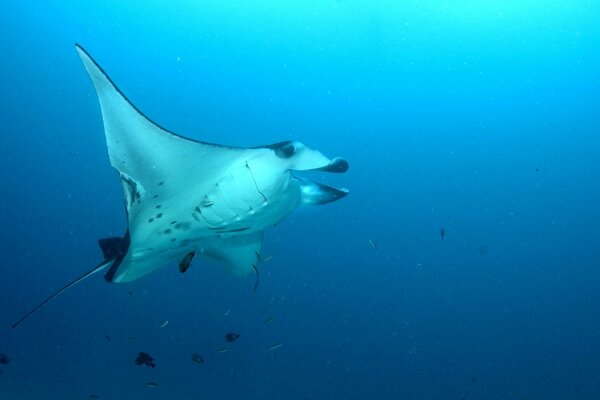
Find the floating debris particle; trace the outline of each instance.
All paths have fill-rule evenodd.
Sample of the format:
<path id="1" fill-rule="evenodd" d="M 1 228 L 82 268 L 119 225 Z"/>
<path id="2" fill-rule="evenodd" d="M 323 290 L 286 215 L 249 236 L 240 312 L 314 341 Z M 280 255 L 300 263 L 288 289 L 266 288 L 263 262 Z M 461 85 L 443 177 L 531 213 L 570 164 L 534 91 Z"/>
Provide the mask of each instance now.
<path id="1" fill-rule="evenodd" d="M 93 394 L 89 396 L 89 399 L 94 400 L 96 400 L 100 398 L 99 395 Z"/>
<path id="2" fill-rule="evenodd" d="M 230 309 L 227 309 L 223 315 L 225 317 L 229 315 L 230 313 Z"/>
<path id="3" fill-rule="evenodd" d="M 479 249 L 479 254 L 482 256 L 487 256 L 490 254 L 490 250 L 488 246 L 484 245 L 480 245 L 478 251 Z"/>
<path id="4" fill-rule="evenodd" d="M 196 353 L 192 353 L 192 361 L 196 363 L 204 363 L 204 360 L 202 356 Z"/>
<path id="5" fill-rule="evenodd" d="M 269 256 L 265 258 L 261 261 L 266 262 L 272 259 L 273 257 L 271 256 Z"/>
<path id="6" fill-rule="evenodd" d="M 264 321 L 265 324 L 267 324 L 273 321 L 273 319 L 274 321 L 276 317 L 275 316 L 271 316 L 267 318 Z"/>
<path id="7" fill-rule="evenodd" d="M 141 365 L 145 365 L 152 368 L 155 368 L 156 364 L 155 366 L 154 360 L 149 354 L 144 352 L 140 352 L 134 361 L 136 365 L 140 366 Z"/>
<path id="8" fill-rule="evenodd" d="M 268 351 L 272 351 L 277 349 L 283 346 L 283 344 L 281 343 L 277 343 L 272 345 L 268 348 Z"/>
<path id="9" fill-rule="evenodd" d="M 110 339 L 112 338 L 108 335 L 105 335 L 105 339 L 108 341 L 112 340 Z"/>
<path id="10" fill-rule="evenodd" d="M 236 340 L 240 337 L 240 334 L 236 333 L 227 333 L 225 336 L 225 340 L 228 342 L 232 342 Z"/>
<path id="11" fill-rule="evenodd" d="M 445 236 L 445 229 L 442 227 L 440 230 L 441 241 L 442 240 L 444 240 Z"/>
<path id="12" fill-rule="evenodd" d="M 165 327 L 169 324 L 169 320 L 167 320 L 163 322 L 160 326 L 160 328 L 164 328 Z"/>
<path id="13" fill-rule="evenodd" d="M 0 354 L 0 364 L 4 364 L 5 365 L 9 364 L 10 361 L 7 355 L 5 354 Z"/>
<path id="14" fill-rule="evenodd" d="M 228 349 L 226 348 L 221 348 L 217 349 L 217 352 L 222 353 L 224 353 L 228 351 Z"/>
<path id="15" fill-rule="evenodd" d="M 369 239 L 368 241 L 371 246 L 376 250 L 378 250 L 378 247 L 372 239 Z"/>
<path id="16" fill-rule="evenodd" d="M 159 385 L 157 383 L 153 382 L 147 382 L 146 385 L 146 387 L 151 388 L 157 388 Z"/>

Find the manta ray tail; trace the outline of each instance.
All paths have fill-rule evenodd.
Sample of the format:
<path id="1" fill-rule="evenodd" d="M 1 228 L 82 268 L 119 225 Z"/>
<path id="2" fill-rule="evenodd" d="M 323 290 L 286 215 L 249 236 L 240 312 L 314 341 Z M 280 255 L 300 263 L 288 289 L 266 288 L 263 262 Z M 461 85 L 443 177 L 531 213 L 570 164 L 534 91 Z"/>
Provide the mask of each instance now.
<path id="1" fill-rule="evenodd" d="M 22 317 L 12 325 L 12 328 L 16 328 L 20 324 L 26 319 L 46 304 L 56 297 L 95 273 L 100 271 L 113 264 L 114 259 L 105 259 L 91 270 L 83 274 L 72 281 L 57 291 L 53 293 L 34 308 Z"/>

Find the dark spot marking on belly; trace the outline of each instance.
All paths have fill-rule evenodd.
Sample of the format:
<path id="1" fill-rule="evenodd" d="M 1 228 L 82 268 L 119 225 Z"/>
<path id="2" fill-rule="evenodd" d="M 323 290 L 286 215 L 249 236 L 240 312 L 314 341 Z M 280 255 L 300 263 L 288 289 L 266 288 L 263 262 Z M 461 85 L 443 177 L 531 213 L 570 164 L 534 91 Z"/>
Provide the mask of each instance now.
<path id="1" fill-rule="evenodd" d="M 171 241 L 171 242 L 175 242 L 176 240 L 176 238 L 172 238 Z"/>
<path id="2" fill-rule="evenodd" d="M 166 182 L 162 181 L 158 183 L 158 186 L 161 186 Z"/>
<path id="3" fill-rule="evenodd" d="M 154 220 L 154 218 L 149 218 L 148 221 L 148 223 L 152 223 Z"/>
<path id="4" fill-rule="evenodd" d="M 178 221 L 171 221 L 171 225 L 175 225 L 177 222 Z"/>
<path id="5" fill-rule="evenodd" d="M 190 229 L 191 224 L 188 222 L 184 222 L 182 223 L 177 223 L 174 227 L 175 229 L 182 230 L 186 230 Z"/>
<path id="6" fill-rule="evenodd" d="M 173 231 L 170 229 L 165 229 L 164 232 L 164 234 L 169 234 Z"/>
<path id="7" fill-rule="evenodd" d="M 151 198 L 155 199 L 159 197 L 159 195 L 155 195 Z"/>
<path id="8" fill-rule="evenodd" d="M 163 215 L 163 213 L 158 213 L 156 216 L 156 218 L 161 218 Z"/>
<path id="9" fill-rule="evenodd" d="M 157 206 L 154 208 L 159 209 L 162 207 L 159 203 L 159 205 L 155 205 Z"/>

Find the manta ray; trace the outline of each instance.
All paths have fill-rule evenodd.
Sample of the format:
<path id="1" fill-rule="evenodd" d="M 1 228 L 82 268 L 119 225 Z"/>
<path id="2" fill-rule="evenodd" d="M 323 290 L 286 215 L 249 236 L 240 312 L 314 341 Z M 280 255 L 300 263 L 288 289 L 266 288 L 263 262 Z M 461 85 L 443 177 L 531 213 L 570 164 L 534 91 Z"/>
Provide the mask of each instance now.
<path id="1" fill-rule="evenodd" d="M 95 273 L 105 271 L 105 280 L 112 283 L 128 282 L 138 279 L 165 265 L 179 263 L 179 270 L 185 273 L 194 257 L 200 257 L 217 262 L 234 275 L 244 276 L 254 272 L 257 277 L 265 228 L 279 223 L 299 207 L 329 203 L 345 197 L 349 190 L 336 188 L 294 175 L 294 171 L 317 171 L 340 173 L 348 171 L 349 163 L 341 157 L 329 159 L 320 152 L 296 141 L 287 141 L 247 148 L 208 143 L 178 135 L 156 124 L 133 105 L 83 47 L 76 45 L 76 49 L 96 91 L 100 105 L 110 163 L 119 175 L 124 194 L 128 228 L 123 237 L 111 237 L 98 240 L 104 259 L 96 266 L 51 295 L 13 325 L 15 327 L 53 298 Z"/>

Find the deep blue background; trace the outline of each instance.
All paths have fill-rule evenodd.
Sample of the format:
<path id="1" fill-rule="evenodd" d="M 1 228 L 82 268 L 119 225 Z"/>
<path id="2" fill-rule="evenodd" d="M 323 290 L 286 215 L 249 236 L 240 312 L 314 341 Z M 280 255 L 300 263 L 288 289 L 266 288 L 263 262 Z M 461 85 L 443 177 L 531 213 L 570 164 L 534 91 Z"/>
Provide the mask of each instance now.
<path id="1" fill-rule="evenodd" d="M 58 0 L 41 2 L 4 1 L 0 6 L 0 353 L 8 353 L 12 364 L 0 367 L 0 399 L 86 399 L 92 393 L 103 399 L 181 399 L 204 398 L 289 399 L 600 399 L 600 23 L 600 8 L 592 1 L 467 2 L 368 1 L 197 1 L 145 2 L 82 1 L 75 5 Z M 110 285 L 96 275 L 54 301 L 14 331 L 9 326 L 40 299 L 101 260 L 96 239 L 124 233 L 125 221 L 120 183 L 108 160 L 97 97 L 72 45 L 81 43 L 139 108 L 163 127 L 199 140 L 241 146 L 259 145 L 293 138 L 352 164 L 349 173 L 339 176 L 312 173 L 312 178 L 351 189 L 351 195 L 336 204 L 300 210 L 266 235 L 263 255 L 274 257 L 260 266 L 263 278 L 257 295 L 252 295 L 253 280 L 226 276 L 218 266 L 196 260 L 189 272 L 181 276 L 174 265 L 130 284 Z M 157 368 L 135 367 L 133 360 L 140 350 L 155 356 Z M 227 353 L 217 353 L 228 331 L 242 334 Z M 204 355 L 205 364 L 191 362 L 192 351 Z M 276 360 L 267 347 L 281 341 Z M 148 380 L 160 384 L 155 390 L 144 386 Z"/>

